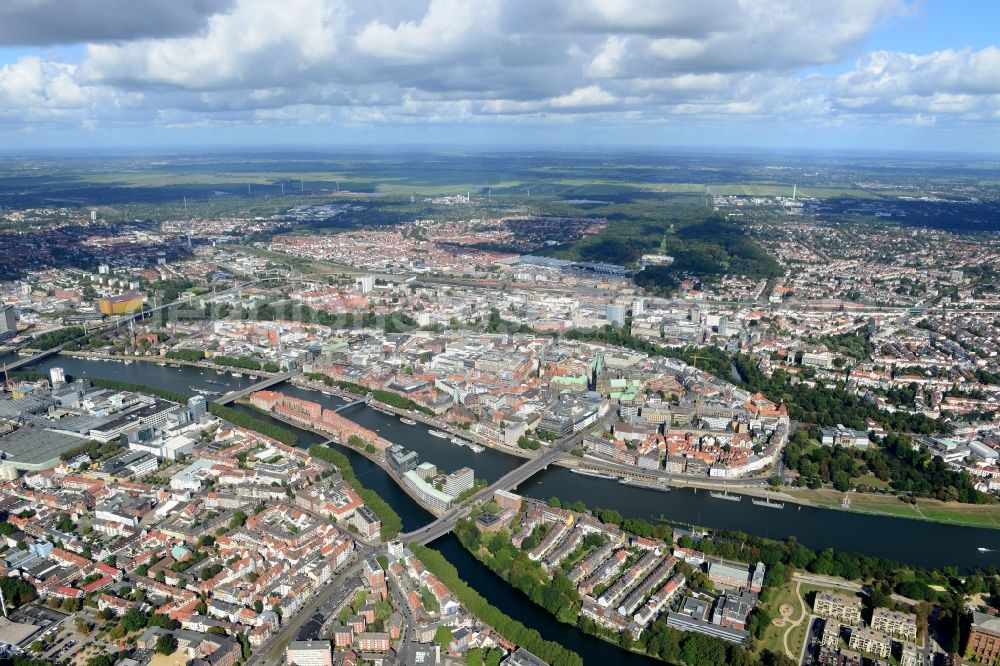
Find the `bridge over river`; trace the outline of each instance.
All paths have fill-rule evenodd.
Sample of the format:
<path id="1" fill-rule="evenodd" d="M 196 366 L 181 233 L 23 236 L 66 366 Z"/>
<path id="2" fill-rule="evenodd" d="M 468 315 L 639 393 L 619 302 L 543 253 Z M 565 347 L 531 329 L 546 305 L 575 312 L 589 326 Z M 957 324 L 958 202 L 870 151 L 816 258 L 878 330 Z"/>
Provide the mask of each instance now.
<path id="1" fill-rule="evenodd" d="M 479 499 L 492 496 L 496 490 L 512 490 L 532 476 L 557 460 L 562 454 L 561 449 L 553 447 L 537 457 L 530 459 L 474 495 L 461 505 L 450 510 L 433 522 L 409 533 L 400 534 L 398 538 L 405 542 L 412 542 L 425 545 L 451 531 L 459 520 L 467 516 Z"/>
<path id="2" fill-rule="evenodd" d="M 221 405 L 227 405 L 243 398 L 257 391 L 265 389 L 287 380 L 294 376 L 296 372 L 290 371 L 275 374 L 245 388 L 236 390 L 226 394 L 213 401 L 214 402 Z"/>

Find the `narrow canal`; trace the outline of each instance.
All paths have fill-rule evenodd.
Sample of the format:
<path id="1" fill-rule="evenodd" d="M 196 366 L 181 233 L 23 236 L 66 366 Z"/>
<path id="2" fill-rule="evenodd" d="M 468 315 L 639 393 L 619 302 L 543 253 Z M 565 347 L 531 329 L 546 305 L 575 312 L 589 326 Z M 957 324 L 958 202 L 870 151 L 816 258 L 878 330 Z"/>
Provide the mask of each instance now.
<path id="1" fill-rule="evenodd" d="M 530 628 L 537 630 L 545 639 L 554 641 L 582 656 L 586 664 L 598 664 L 649 665 L 663 662 L 623 650 L 602 640 L 584 633 L 575 626 L 559 622 L 545 610 L 534 603 L 521 592 L 513 588 L 470 554 L 461 544 L 455 534 L 449 534 L 431 543 L 430 546 L 440 552 L 458 571 L 460 578 L 468 582 L 493 605 Z"/>

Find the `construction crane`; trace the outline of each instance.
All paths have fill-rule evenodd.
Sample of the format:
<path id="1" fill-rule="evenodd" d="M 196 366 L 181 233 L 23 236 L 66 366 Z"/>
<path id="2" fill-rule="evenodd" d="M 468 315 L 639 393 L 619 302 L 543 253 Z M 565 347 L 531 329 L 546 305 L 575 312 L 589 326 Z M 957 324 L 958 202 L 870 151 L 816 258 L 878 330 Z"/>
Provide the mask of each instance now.
<path id="1" fill-rule="evenodd" d="M 696 354 L 692 354 L 690 358 L 691 358 L 693 362 L 692 365 L 697 369 L 698 369 L 697 362 L 698 360 L 703 359 L 707 360 L 709 357 L 703 356 Z"/>

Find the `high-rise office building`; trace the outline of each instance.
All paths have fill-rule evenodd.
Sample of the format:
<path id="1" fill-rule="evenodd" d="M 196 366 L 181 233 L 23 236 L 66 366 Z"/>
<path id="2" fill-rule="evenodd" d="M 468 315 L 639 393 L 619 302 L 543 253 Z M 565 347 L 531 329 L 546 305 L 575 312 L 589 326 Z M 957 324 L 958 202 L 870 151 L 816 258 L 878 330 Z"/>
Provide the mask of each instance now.
<path id="1" fill-rule="evenodd" d="M 6 340 L 17 336 L 17 325 L 16 327 L 17 318 L 16 309 L 12 306 L 0 306 L 0 341 Z"/>
<path id="2" fill-rule="evenodd" d="M 608 304 L 606 312 L 606 318 L 609 324 L 616 325 L 624 325 L 625 321 L 625 307 L 620 305 Z"/>
<path id="3" fill-rule="evenodd" d="M 198 395 L 188 399 L 188 417 L 190 421 L 196 421 L 207 412 L 206 400 L 203 396 Z"/>

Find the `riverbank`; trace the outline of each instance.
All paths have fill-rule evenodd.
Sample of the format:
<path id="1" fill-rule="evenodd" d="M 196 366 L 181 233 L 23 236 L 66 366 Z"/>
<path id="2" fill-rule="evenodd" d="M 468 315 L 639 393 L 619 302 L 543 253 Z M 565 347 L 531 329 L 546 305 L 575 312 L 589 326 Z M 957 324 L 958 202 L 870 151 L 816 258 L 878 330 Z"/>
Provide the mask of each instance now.
<path id="1" fill-rule="evenodd" d="M 1000 553 L 1000 530 L 905 519 L 890 515 L 871 515 L 853 511 L 829 510 L 801 504 L 785 503 L 783 507 L 752 502 L 730 491 L 728 501 L 701 489 L 676 488 L 667 493 L 621 484 L 617 481 L 579 476 L 562 467 L 553 466 L 519 485 L 515 492 L 544 502 L 556 496 L 565 507 L 579 500 L 588 506 L 618 511 L 623 517 L 707 529 L 747 532 L 760 537 L 783 541 L 793 537 L 804 546 L 818 552 L 830 548 L 841 553 L 859 553 L 928 568 L 956 567 L 960 570 L 969 571 L 989 565 L 996 555 L 978 550 L 985 547 Z M 929 540 L 949 544 L 947 549 L 925 548 Z"/>
<path id="2" fill-rule="evenodd" d="M 460 577 L 457 569 L 443 554 L 429 547 L 412 544 L 407 544 L 410 549 L 430 572 L 434 574 L 458 599 L 461 604 L 480 620 L 490 626 L 508 640 L 517 645 L 522 646 L 540 658 L 555 666 L 582 666 L 583 660 L 581 656 L 559 643 L 543 639 L 537 630 L 530 629 L 492 604 Z"/>
<path id="3" fill-rule="evenodd" d="M 619 510 L 624 516 L 711 528 L 748 531 L 759 536 L 782 539 L 794 536 L 811 549 L 863 553 L 925 567 L 957 566 L 964 571 L 987 565 L 996 554 L 978 551 L 982 546 L 1000 553 L 1000 530 L 927 520 L 902 520 L 902 516 L 886 511 L 878 516 L 860 511 L 823 510 L 802 497 L 780 509 L 757 506 L 746 500 L 739 502 L 717 500 L 701 489 L 675 487 L 668 492 L 573 474 L 565 466 L 553 466 L 519 485 L 518 493 L 544 500 L 556 495 L 565 501 L 583 500 L 586 504 Z M 359 405 L 343 415 L 419 452 L 421 457 L 449 470 L 466 464 L 476 469 L 476 476 L 492 481 L 515 468 L 518 458 L 493 449 L 478 455 L 440 438 L 425 436 L 424 426 L 406 426 L 394 418 Z M 190 367 L 159 367 L 154 363 L 102 363 L 82 358 L 54 355 L 31 364 L 27 369 L 46 375 L 51 367 L 63 367 L 67 373 L 77 377 L 101 377 L 188 394 L 190 386 L 213 390 L 207 380 L 216 378 L 213 372 Z M 366 487 L 375 488 L 404 518 L 404 532 L 424 526 L 433 516 L 414 501 L 386 471 L 354 448 L 342 448 L 354 462 Z M 295 431 L 302 442 L 312 443 L 329 439 L 253 411 L 252 416 Z M 310 400 L 322 399 L 324 395 L 286 383 L 281 385 L 292 395 Z M 243 389 L 253 382 L 245 377 L 227 380 Z M 949 549 L 927 549 L 927 542 L 949 543 Z M 341 402 L 331 396 L 328 406 L 335 407 Z M 839 509 L 839 498 L 828 508 Z M 763 484 L 758 492 L 770 495 Z M 334 389 L 323 386 L 329 396 Z"/>
<path id="4" fill-rule="evenodd" d="M 231 373 L 238 373 L 232 376 L 239 377 L 253 375 L 263 378 L 273 376 L 280 373 L 246 369 L 233 366 L 216 364 L 208 360 L 202 361 L 189 361 L 169 358 L 162 356 L 149 356 L 118 354 L 104 354 L 86 351 L 71 351 L 61 350 L 58 355 L 79 358 L 101 362 L 113 361 L 143 362 L 160 365 L 194 367 L 206 370 L 212 370 L 222 374 Z"/>
<path id="5" fill-rule="evenodd" d="M 373 399 L 368 405 L 374 408 L 401 417 L 408 418 L 433 428 L 512 456 L 529 459 L 535 457 L 535 453 L 516 447 L 511 447 L 496 443 L 476 434 L 455 426 L 445 421 L 415 410 L 404 409 Z M 356 399 L 359 395 L 340 388 L 312 380 L 302 375 L 297 375 L 290 379 L 289 383 L 307 390 L 313 390 L 332 394 L 343 399 L 350 400 Z"/>
<path id="6" fill-rule="evenodd" d="M 559 458 L 554 464 L 571 470 L 579 467 L 598 468 L 618 481 L 624 476 L 636 478 L 654 485 L 651 489 L 648 485 L 635 486 L 663 492 L 676 488 L 689 488 L 695 491 L 724 492 L 728 494 L 768 500 L 773 503 L 786 503 L 805 507 L 868 515 L 876 515 L 969 527 L 1000 529 L 1000 504 L 990 505 L 963 504 L 956 502 L 944 502 L 929 498 L 916 498 L 916 504 L 901 500 L 899 495 L 850 492 L 846 493 L 829 489 L 812 490 L 805 488 L 774 487 L 762 484 L 759 480 L 747 479 L 748 485 L 737 485 L 735 481 L 715 482 L 703 477 L 679 478 L 675 476 L 665 477 L 646 474 L 639 468 L 625 472 L 620 467 L 610 463 L 602 467 L 602 462 L 592 458 L 581 459 Z M 849 506 L 845 507 L 842 502 L 845 494 L 850 498 Z"/>
<path id="7" fill-rule="evenodd" d="M 967 505 L 920 498 L 915 505 L 901 501 L 894 495 L 850 493 L 851 505 L 845 509 L 841 504 L 843 493 L 827 489 L 815 490 L 792 488 L 772 489 L 756 480 L 747 480 L 758 485 L 717 484 L 706 478 L 678 478 L 673 476 L 665 479 L 665 488 L 659 490 L 664 493 L 669 488 L 691 488 L 708 491 L 725 490 L 732 494 L 745 495 L 799 506 L 833 510 L 842 513 L 882 516 L 969 527 L 1000 529 L 1000 505 Z M 130 361 L 158 366 L 161 362 L 168 368 L 178 371 L 181 366 L 229 375 L 235 369 L 215 365 L 207 361 L 184 361 L 155 356 L 112 355 L 81 352 L 61 351 L 58 357 L 52 357 L 50 361 L 65 357 L 89 362 Z M 480 441 L 471 434 L 435 418 L 380 403 L 379 408 L 394 415 L 406 417 L 470 440 Z M 300 375 L 289 381 L 293 385 L 350 400 L 356 397 L 353 393 L 324 383 L 311 381 Z M 515 448 L 492 445 L 492 450 L 522 459 L 533 458 L 533 452 Z M 585 460 L 599 466 L 597 460 L 566 457 L 555 462 L 557 466 L 569 468 L 579 467 Z M 620 468 L 609 467 L 606 472 L 620 478 L 623 472 Z M 644 469 L 628 470 L 631 477 L 642 478 Z M 233 382 L 245 382 L 247 374 L 236 368 L 243 378 L 233 377 Z M 253 374 L 264 377 L 272 374 L 261 371 Z M 406 489 L 408 496 L 413 493 Z"/>
<path id="8" fill-rule="evenodd" d="M 725 489 L 731 494 L 746 495 L 786 503 L 785 512 L 807 508 L 832 510 L 835 516 L 849 515 L 904 518 L 924 524 L 933 523 L 957 527 L 990 528 L 993 534 L 1000 526 L 1000 505 L 966 505 L 919 498 L 914 506 L 891 495 L 849 493 L 851 505 L 847 510 L 840 505 L 844 494 L 831 490 L 814 490 L 784 487 L 775 491 L 757 480 L 757 485 L 715 484 L 708 477 L 684 478 L 669 476 L 666 484 L 676 492 L 684 488 L 697 489 L 698 493 Z M 168 361 L 159 357 L 130 357 L 136 363 L 102 362 L 91 352 L 62 352 L 24 368 L 43 370 L 56 366 L 65 367 L 67 373 L 79 377 L 88 376 L 114 378 L 132 383 L 166 387 L 175 392 L 190 393 L 192 385 L 204 390 L 218 391 L 213 371 L 222 372 L 222 368 L 203 362 Z M 296 388 L 338 396 L 349 401 L 356 397 L 353 393 L 323 384 L 295 381 Z M 494 454 L 509 455 L 511 460 L 521 460 L 532 457 L 533 451 L 493 447 Z M 563 468 L 573 468 L 588 462 L 592 466 L 598 462 L 591 458 L 567 457 L 557 460 L 556 465 Z M 448 458 L 468 462 L 476 459 L 461 448 L 440 440 L 449 447 Z M 246 387 L 254 381 L 245 376 L 228 379 L 233 390 Z M 667 487 L 650 491 L 662 495 L 667 505 L 656 511 L 669 513 L 670 495 Z M 617 486 L 613 492 L 626 492 L 641 488 L 633 484 Z M 645 470 L 630 467 L 626 472 L 638 478 L 644 476 Z M 703 522 L 698 510 L 684 521 L 697 523 Z M 574 475 L 575 481 L 586 486 L 595 479 Z M 621 465 L 606 470 L 617 477 L 622 475 Z M 710 505 L 731 504 L 706 497 L 704 503 Z M 392 411 L 415 419 L 414 415 L 402 411 Z M 767 508 L 767 512 L 776 512 L 775 508 Z M 430 419 L 438 427 L 440 422 Z"/>
<path id="9" fill-rule="evenodd" d="M 375 492 L 365 487 L 358 478 L 347 456 L 323 443 L 317 443 L 309 446 L 308 451 L 310 455 L 335 465 L 343 477 L 359 496 L 368 508 L 378 516 L 381 523 L 380 537 L 383 542 L 388 541 L 397 536 L 402 528 L 402 519 L 388 503 Z"/>
<path id="10" fill-rule="evenodd" d="M 366 450 L 350 447 L 352 451 L 362 456 L 379 467 L 416 503 L 422 508 L 439 519 L 444 513 L 425 503 L 392 469 L 381 455 L 372 454 Z M 326 438 L 330 441 L 346 446 L 336 438 L 325 432 L 295 421 L 280 414 L 268 413 L 269 417 Z M 239 403 L 248 405 L 250 403 Z"/>
<path id="11" fill-rule="evenodd" d="M 852 492 L 846 493 L 829 489 L 812 490 L 806 489 L 785 489 L 782 495 L 789 497 L 790 501 L 819 508 L 865 514 L 899 517 L 922 521 L 982 528 L 1000 529 L 1000 504 L 990 505 L 980 505 L 945 502 L 929 498 L 915 498 L 915 504 L 903 500 L 897 495 L 888 495 Z M 850 508 L 843 508 L 842 502 L 845 495 L 850 498 Z"/>

